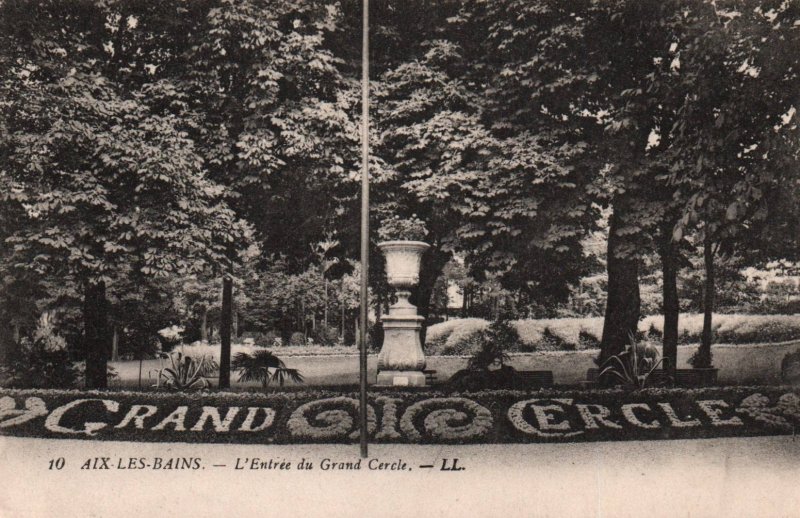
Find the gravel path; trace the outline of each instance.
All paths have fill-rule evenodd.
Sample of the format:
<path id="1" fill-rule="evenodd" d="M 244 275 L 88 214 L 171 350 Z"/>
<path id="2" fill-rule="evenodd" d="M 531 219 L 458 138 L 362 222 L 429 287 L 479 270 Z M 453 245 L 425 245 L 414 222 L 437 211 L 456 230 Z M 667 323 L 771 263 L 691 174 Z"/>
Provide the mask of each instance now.
<path id="1" fill-rule="evenodd" d="M 62 517 L 138 517 L 158 511 L 165 515 L 201 517 L 209 516 L 410 517 L 528 517 L 532 516 L 603 517 L 800 517 L 800 441 L 785 437 L 773 437 L 631 442 L 577 443 L 565 445 L 371 446 L 372 464 L 404 462 L 411 470 L 369 470 L 365 460 L 361 470 L 320 470 L 323 458 L 337 463 L 358 461 L 358 446 L 338 445 L 281 446 L 104 442 L 11 438 L 0 438 L 0 516 L 19 517 L 57 516 Z M 80 470 L 80 464 L 96 456 L 109 456 L 114 467 L 120 458 L 147 458 L 201 457 L 204 470 Z M 254 459 L 292 462 L 291 470 L 235 470 L 236 459 Z M 462 471 L 440 471 L 443 458 L 457 458 Z M 49 459 L 65 457 L 63 470 L 48 470 Z M 312 471 L 295 469 L 302 458 L 315 463 Z"/>

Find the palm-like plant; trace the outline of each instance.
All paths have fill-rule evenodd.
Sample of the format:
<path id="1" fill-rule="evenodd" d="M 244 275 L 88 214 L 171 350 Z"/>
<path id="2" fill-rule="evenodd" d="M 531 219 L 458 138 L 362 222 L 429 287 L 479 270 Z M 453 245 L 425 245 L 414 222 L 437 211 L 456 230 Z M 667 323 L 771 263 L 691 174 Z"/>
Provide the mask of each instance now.
<path id="1" fill-rule="evenodd" d="M 484 336 L 481 336 L 481 348 L 470 357 L 467 368 L 470 370 L 488 370 L 491 365 L 498 364 L 502 367 L 510 360 L 509 355 L 505 352 L 501 343 L 488 339 Z"/>
<path id="2" fill-rule="evenodd" d="M 219 367 L 214 360 L 202 356 L 199 360 L 187 355 L 185 357 L 180 351 L 163 355 L 169 359 L 171 366 L 159 369 L 157 387 L 163 381 L 163 387 L 181 391 L 208 388 L 209 384 L 205 377 Z"/>
<path id="3" fill-rule="evenodd" d="M 663 360 L 660 356 L 657 349 L 649 344 L 640 345 L 636 343 L 635 337 L 630 336 L 630 345 L 622 352 L 607 359 L 601 366 L 599 377 L 609 375 L 614 376 L 626 386 L 637 389 L 645 388 L 651 376 L 661 364 Z"/>
<path id="4" fill-rule="evenodd" d="M 260 350 L 251 355 L 247 353 L 238 353 L 232 358 L 231 369 L 235 371 L 239 371 L 239 381 L 260 381 L 264 390 L 271 381 L 277 381 L 282 387 L 287 379 L 297 383 L 302 383 L 304 379 L 297 369 L 291 369 L 286 367 L 283 361 L 270 351 Z"/>

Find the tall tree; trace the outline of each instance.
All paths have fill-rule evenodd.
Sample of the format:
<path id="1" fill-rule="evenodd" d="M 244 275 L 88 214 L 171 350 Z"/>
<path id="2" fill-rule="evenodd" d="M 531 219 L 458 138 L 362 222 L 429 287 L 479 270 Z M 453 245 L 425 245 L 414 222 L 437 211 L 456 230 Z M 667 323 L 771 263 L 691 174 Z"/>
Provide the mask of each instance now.
<path id="1" fill-rule="evenodd" d="M 766 220 L 776 199 L 772 194 L 797 181 L 798 146 L 798 126 L 795 116 L 800 99 L 796 53 L 800 40 L 795 21 L 800 11 L 798 3 L 760 2 L 754 7 L 732 2 L 693 5 L 685 22 L 687 27 L 682 39 L 676 43 L 681 72 L 675 75 L 672 94 L 682 101 L 672 132 L 672 177 L 679 187 L 676 195 L 682 202 L 683 215 L 674 231 L 676 240 L 696 229 L 695 240 L 702 244 L 706 276 L 704 302 L 704 325 L 701 345 L 695 363 L 696 367 L 711 367 L 712 318 L 715 290 L 714 258 L 718 253 L 729 254 L 748 241 L 749 228 Z"/>
<path id="2" fill-rule="evenodd" d="M 248 233 L 247 226 L 237 219 L 224 202 L 224 189 L 207 178 L 203 162 L 187 132 L 192 118 L 179 107 L 163 108 L 149 92 L 169 90 L 169 84 L 155 76 L 130 79 L 138 57 L 137 48 L 120 46 L 121 34 L 139 27 L 136 15 L 121 16 L 114 5 L 55 1 L 47 3 L 8 2 L 0 6 L 2 25 L 1 75 L 3 138 L 0 144 L 7 159 L 1 174 L 3 207 L 22 222 L 5 240 L 13 248 L 12 263 L 38 272 L 70 278 L 83 287 L 87 383 L 90 388 L 105 388 L 108 351 L 110 343 L 106 291 L 119 275 L 156 276 L 199 269 L 206 264 L 227 264 Z"/>

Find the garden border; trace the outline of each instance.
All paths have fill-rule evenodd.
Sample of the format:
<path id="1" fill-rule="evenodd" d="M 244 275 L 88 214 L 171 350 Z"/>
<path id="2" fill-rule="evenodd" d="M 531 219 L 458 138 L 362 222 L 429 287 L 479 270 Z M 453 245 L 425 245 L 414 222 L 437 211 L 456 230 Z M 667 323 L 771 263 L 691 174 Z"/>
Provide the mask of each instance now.
<path id="1" fill-rule="evenodd" d="M 368 423 L 371 442 L 383 443 L 508 443 L 677 439 L 790 434 L 800 423 L 800 392 L 795 387 L 714 387 L 698 389 L 594 390 L 483 391 L 471 393 L 445 393 L 427 390 L 415 391 L 382 390 L 370 393 Z M 299 443 L 349 443 L 358 440 L 356 392 L 311 391 L 260 393 L 205 392 L 189 393 L 12 389 L 0 389 L 0 434 L 30 437 L 163 442 L 294 444 Z"/>

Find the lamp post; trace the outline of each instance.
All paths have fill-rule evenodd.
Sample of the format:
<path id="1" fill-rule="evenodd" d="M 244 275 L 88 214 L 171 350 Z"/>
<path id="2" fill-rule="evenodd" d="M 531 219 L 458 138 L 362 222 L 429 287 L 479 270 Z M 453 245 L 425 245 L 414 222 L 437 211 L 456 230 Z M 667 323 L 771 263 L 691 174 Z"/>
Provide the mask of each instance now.
<path id="1" fill-rule="evenodd" d="M 360 432 L 360 450 L 362 458 L 366 458 L 368 454 L 367 405 L 367 338 L 368 294 L 369 224 L 369 75 L 369 0 L 362 0 L 362 102 L 362 126 L 361 130 L 362 148 L 362 187 L 361 210 L 361 265 L 359 351 L 360 367 L 359 426 Z"/>

